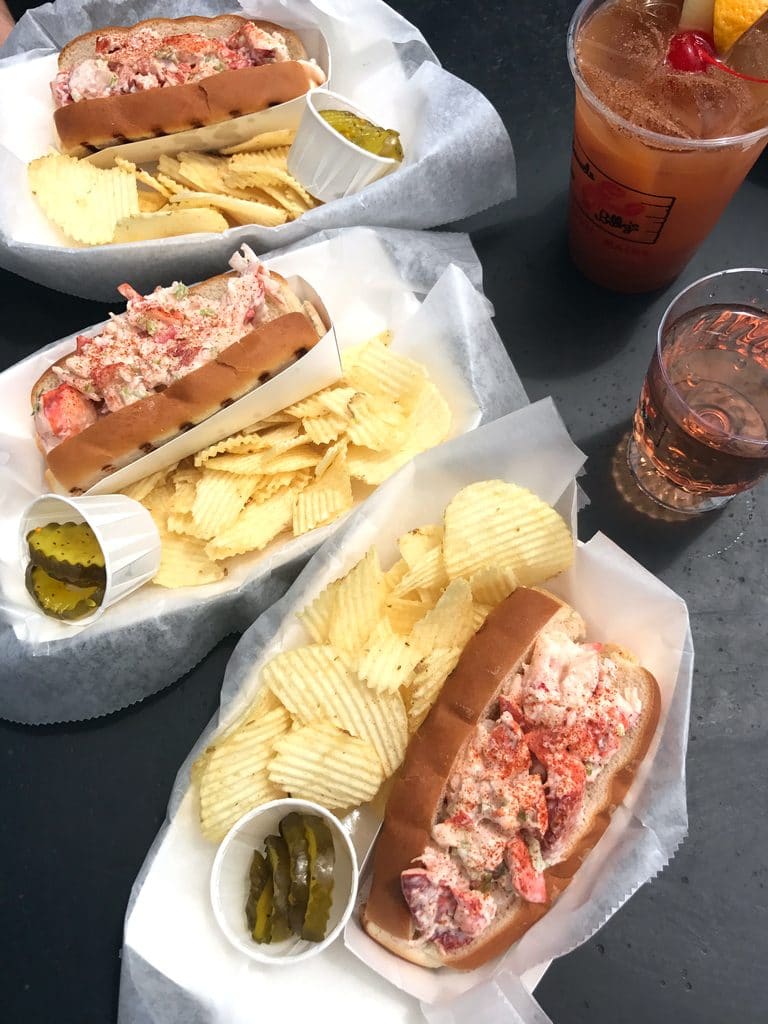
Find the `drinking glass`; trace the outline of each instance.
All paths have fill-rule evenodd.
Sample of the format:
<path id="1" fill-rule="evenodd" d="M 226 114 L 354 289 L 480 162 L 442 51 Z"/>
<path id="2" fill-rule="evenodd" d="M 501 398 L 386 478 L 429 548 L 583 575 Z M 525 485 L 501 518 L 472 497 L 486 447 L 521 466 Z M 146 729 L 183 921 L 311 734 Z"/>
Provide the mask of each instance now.
<path id="1" fill-rule="evenodd" d="M 678 512 L 699 513 L 719 508 L 738 493 L 751 488 L 768 470 L 768 270 L 746 268 L 723 271 L 703 278 L 683 290 L 668 307 L 660 323 L 656 346 L 641 392 L 628 448 L 628 464 L 639 487 L 661 505 Z"/>
<path id="2" fill-rule="evenodd" d="M 567 38 L 567 52 L 576 90 L 569 215 L 569 241 L 572 258 L 579 269 L 596 284 L 622 292 L 645 292 L 665 287 L 677 277 L 714 225 L 767 143 L 768 126 L 745 134 L 716 138 L 681 138 L 643 129 L 613 112 L 590 88 L 579 69 L 577 54 L 578 38 L 592 14 L 610 0 L 583 0 L 573 15 Z M 622 46 L 618 38 L 604 41 L 603 50 Z"/>

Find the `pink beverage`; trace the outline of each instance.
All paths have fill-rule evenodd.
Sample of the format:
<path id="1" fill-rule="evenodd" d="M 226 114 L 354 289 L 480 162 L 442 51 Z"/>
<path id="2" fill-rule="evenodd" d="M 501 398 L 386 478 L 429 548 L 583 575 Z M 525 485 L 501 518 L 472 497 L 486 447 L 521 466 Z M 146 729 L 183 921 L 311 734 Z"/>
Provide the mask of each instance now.
<path id="1" fill-rule="evenodd" d="M 669 62 L 670 44 L 677 33 L 682 0 L 585 0 L 574 16 L 569 37 L 569 56 L 577 85 L 569 228 L 571 252 L 578 267 L 595 282 L 620 291 L 644 291 L 663 287 L 677 276 L 710 230 L 764 147 L 768 136 L 768 86 L 746 81 L 711 63 L 701 63 L 700 71 L 678 70 Z M 741 38 L 726 59 L 729 67 L 768 78 L 768 20 L 763 19 Z"/>
<path id="2" fill-rule="evenodd" d="M 768 471 L 768 313 L 755 288 L 768 289 L 768 271 L 735 271 L 709 277 L 687 289 L 672 305 L 662 321 L 659 340 L 640 396 L 630 448 L 630 464 L 641 486 L 658 501 L 677 510 L 696 511 L 721 505 L 722 500 L 750 487 Z M 740 279 L 746 283 L 745 288 L 734 287 Z"/>

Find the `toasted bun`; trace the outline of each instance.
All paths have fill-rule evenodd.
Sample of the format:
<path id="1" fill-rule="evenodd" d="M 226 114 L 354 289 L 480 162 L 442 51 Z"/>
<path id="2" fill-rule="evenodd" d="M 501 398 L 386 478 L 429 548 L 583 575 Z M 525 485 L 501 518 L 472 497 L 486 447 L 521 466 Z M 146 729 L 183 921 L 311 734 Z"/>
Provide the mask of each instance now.
<path id="1" fill-rule="evenodd" d="M 213 37 L 225 37 L 249 20 L 267 32 L 278 32 L 284 38 L 291 60 L 236 70 L 229 70 L 194 83 L 176 86 L 165 86 L 129 94 L 77 101 L 55 110 L 54 120 L 63 150 L 68 153 L 91 151 L 126 142 L 166 135 L 214 124 L 249 113 L 255 113 L 305 94 L 317 80 L 311 67 L 301 63 L 306 57 L 304 46 L 294 32 L 270 22 L 253 20 L 234 15 L 223 15 L 215 18 L 149 19 L 129 28 L 110 27 L 90 32 L 70 42 L 59 54 L 59 68 L 64 70 L 95 55 L 96 38 L 105 33 L 128 34 L 140 27 L 152 28 L 164 36 L 188 32 Z"/>
<path id="2" fill-rule="evenodd" d="M 238 341 L 226 348 L 217 358 L 169 385 L 165 390 L 107 414 L 78 434 L 61 442 L 46 455 L 50 481 L 56 490 L 76 494 L 87 490 L 102 478 L 177 436 L 239 398 L 280 371 L 315 345 L 321 336 L 315 323 L 323 324 L 314 308 L 311 316 L 279 275 L 272 273 L 272 277 L 281 282 L 280 302 L 268 295 L 265 318 Z M 32 407 L 36 409 L 40 396 L 61 382 L 50 368 L 36 381 L 31 394 Z M 224 290 L 229 275 L 220 275 L 190 289 L 215 298 Z"/>
<path id="3" fill-rule="evenodd" d="M 545 869 L 548 903 L 531 905 L 510 893 L 508 906 L 501 905 L 491 926 L 480 937 L 448 954 L 434 943 L 415 943 L 412 917 L 401 892 L 400 875 L 430 845 L 432 828 L 442 806 L 448 778 L 479 723 L 497 699 L 503 687 L 531 655 L 538 634 L 546 626 L 556 623 L 574 639 L 584 639 L 584 622 L 578 614 L 545 591 L 519 588 L 495 609 L 468 644 L 431 711 L 409 745 L 402 771 L 391 793 L 374 853 L 372 887 L 361 918 L 368 935 L 400 957 L 430 969 L 445 966 L 468 971 L 503 953 L 550 908 L 551 902 L 566 888 L 589 850 L 595 845 L 609 823 L 611 810 L 622 800 L 656 730 L 661 698 L 656 680 L 625 653 L 613 648 L 610 655 L 619 667 L 620 684 L 637 686 L 644 706 L 639 725 L 625 737 L 621 747 L 587 791 L 587 801 L 581 821 L 557 856 L 559 862 Z"/>

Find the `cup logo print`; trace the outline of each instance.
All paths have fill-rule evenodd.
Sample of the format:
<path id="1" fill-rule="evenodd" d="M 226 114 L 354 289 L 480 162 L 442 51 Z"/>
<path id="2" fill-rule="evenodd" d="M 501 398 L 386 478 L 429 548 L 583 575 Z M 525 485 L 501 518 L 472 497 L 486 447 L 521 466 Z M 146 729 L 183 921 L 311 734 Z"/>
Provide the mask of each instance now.
<path id="1" fill-rule="evenodd" d="M 590 222 L 609 234 L 634 243 L 652 245 L 657 241 L 666 222 L 675 201 L 674 197 L 645 193 L 620 183 L 603 173 L 585 153 L 578 139 L 574 138 L 571 173 L 574 201 Z"/>

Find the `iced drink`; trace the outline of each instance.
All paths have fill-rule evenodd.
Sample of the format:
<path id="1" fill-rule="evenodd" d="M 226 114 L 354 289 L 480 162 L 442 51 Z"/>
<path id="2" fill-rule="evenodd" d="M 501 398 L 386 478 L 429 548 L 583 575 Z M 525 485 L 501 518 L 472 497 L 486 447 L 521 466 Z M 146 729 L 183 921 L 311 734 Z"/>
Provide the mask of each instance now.
<path id="1" fill-rule="evenodd" d="M 569 35 L 569 57 L 577 86 L 572 164 L 569 235 L 573 259 L 586 276 L 604 286 L 629 293 L 662 288 L 677 276 L 711 229 L 768 140 L 768 85 L 746 81 L 709 62 L 697 70 L 679 70 L 669 61 L 670 44 L 678 32 L 682 2 L 668 0 L 584 0 L 574 16 Z M 768 79 L 768 19 L 763 19 L 743 36 L 724 60 L 732 69 Z"/>

